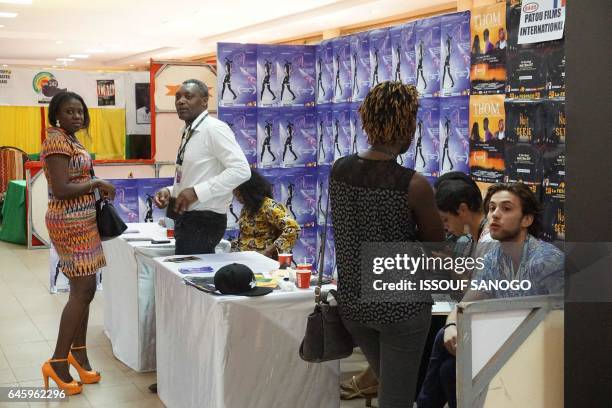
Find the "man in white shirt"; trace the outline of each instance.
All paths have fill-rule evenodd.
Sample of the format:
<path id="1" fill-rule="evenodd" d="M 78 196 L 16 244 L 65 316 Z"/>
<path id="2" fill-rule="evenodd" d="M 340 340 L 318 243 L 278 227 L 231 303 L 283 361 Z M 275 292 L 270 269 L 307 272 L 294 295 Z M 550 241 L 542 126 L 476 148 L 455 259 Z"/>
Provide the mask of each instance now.
<path id="1" fill-rule="evenodd" d="M 232 198 L 232 190 L 249 179 L 251 174 L 247 159 L 235 139 L 234 133 L 227 124 L 209 115 L 207 110 L 208 102 L 208 87 L 202 82 L 195 79 L 186 80 L 175 94 L 175 104 L 179 118 L 185 121 L 185 126 L 177 157 L 174 185 L 161 189 L 156 193 L 155 202 L 160 209 L 172 204 L 169 210 L 177 213 L 175 223 L 176 255 L 214 253 L 214 248 L 220 241 L 226 229 L 226 213 Z"/>

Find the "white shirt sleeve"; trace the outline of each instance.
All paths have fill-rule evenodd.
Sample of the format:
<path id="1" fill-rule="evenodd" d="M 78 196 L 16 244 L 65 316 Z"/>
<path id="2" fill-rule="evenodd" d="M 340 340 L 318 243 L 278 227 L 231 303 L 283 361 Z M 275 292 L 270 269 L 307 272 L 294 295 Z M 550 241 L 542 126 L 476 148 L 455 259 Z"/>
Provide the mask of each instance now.
<path id="1" fill-rule="evenodd" d="M 251 175 L 250 167 L 246 158 L 236 140 L 233 132 L 228 125 L 222 122 L 217 122 L 213 125 L 208 127 L 209 136 L 211 141 L 212 152 L 225 169 L 218 175 L 206 181 L 193 186 L 199 201 L 213 197 L 229 194 L 239 185 L 250 179 Z"/>

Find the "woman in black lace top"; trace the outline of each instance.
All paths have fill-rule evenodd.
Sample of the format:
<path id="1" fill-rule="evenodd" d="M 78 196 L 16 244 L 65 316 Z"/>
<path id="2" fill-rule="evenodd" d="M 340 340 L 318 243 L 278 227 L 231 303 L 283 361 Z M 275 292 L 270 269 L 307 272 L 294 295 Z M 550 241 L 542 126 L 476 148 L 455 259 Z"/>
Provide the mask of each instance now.
<path id="1" fill-rule="evenodd" d="M 443 226 L 436 207 L 432 188 L 424 176 L 397 164 L 396 157 L 408 151 L 416 128 L 417 94 L 415 87 L 396 82 L 384 82 L 372 88 L 360 108 L 363 128 L 372 147 L 365 152 L 341 158 L 333 166 L 330 182 L 330 199 L 334 231 L 338 277 L 338 303 L 344 323 L 365 355 L 379 380 L 379 400 L 381 408 L 412 407 L 421 356 L 428 332 L 431 316 L 431 297 L 423 296 L 402 302 L 380 301 L 364 301 L 361 297 L 361 277 L 360 258 L 361 244 L 367 242 L 439 242 L 444 240 Z M 363 272 L 371 274 L 371 270 Z"/>

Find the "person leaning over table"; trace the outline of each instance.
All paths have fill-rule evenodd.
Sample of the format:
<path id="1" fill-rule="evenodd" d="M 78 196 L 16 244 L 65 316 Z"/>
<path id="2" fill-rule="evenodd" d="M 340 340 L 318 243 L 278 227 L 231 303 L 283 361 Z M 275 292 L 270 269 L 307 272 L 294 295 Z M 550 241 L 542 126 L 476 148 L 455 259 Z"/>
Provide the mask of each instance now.
<path id="1" fill-rule="evenodd" d="M 240 228 L 240 233 L 237 239 L 232 242 L 232 249 L 242 251 L 257 251 L 272 259 L 278 259 L 278 253 L 290 253 L 299 235 L 300 228 L 295 219 L 291 217 L 284 206 L 273 199 L 271 184 L 260 174 L 255 170 L 251 170 L 251 178 L 239 186 L 234 191 L 234 195 L 239 203 L 243 205 L 238 223 Z"/>
<path id="2" fill-rule="evenodd" d="M 246 158 L 236 140 L 233 132 L 227 124 L 209 115 L 208 110 L 208 87 L 202 82 L 196 79 L 185 80 L 175 94 L 175 104 L 179 118 L 183 120 L 185 124 L 177 156 L 175 178 L 173 186 L 160 189 L 155 195 L 154 202 L 160 208 L 167 208 L 171 197 L 175 198 L 173 210 L 178 213 L 175 223 L 176 255 L 214 253 L 215 246 L 219 243 L 225 232 L 227 221 L 226 213 L 232 200 L 232 190 L 250 177 L 250 169 Z"/>

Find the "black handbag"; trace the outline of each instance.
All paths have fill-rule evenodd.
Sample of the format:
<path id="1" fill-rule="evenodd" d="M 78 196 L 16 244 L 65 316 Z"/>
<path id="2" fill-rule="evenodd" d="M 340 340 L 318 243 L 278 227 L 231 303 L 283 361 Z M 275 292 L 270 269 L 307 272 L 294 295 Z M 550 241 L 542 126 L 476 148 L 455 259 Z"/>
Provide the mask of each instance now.
<path id="1" fill-rule="evenodd" d="M 319 271 L 317 285 L 315 289 L 315 306 L 313 312 L 308 316 L 305 334 L 299 349 L 299 355 L 305 362 L 317 363 L 345 358 L 352 354 L 354 345 L 352 337 L 343 324 L 339 313 L 338 306 L 330 304 L 328 298 L 330 294 L 336 299 L 336 291 L 321 292 L 322 280 L 326 242 L 326 229 L 324 227 L 322 237 L 322 246 L 319 262 Z M 329 190 L 326 204 L 325 225 L 327 224 L 329 209 Z"/>
<path id="2" fill-rule="evenodd" d="M 111 201 L 101 197 L 102 198 L 97 199 L 95 204 L 96 210 L 96 220 L 100 237 L 102 241 L 110 240 L 119 236 L 127 229 L 127 226 L 119 216 Z M 95 177 L 94 170 L 93 172 L 93 165 L 90 172 L 93 179 Z"/>

